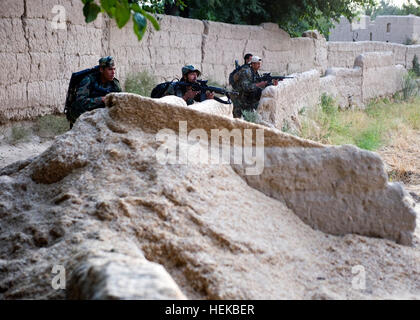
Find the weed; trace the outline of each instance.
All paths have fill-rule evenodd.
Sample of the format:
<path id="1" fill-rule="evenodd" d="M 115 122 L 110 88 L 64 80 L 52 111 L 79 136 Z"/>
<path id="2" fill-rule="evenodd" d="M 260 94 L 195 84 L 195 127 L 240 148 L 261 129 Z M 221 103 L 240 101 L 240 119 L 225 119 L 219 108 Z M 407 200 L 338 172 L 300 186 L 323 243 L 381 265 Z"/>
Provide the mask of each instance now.
<path id="1" fill-rule="evenodd" d="M 54 137 L 63 133 L 69 130 L 69 124 L 67 120 L 64 116 L 54 115 L 45 115 L 38 118 L 35 125 L 35 129 L 37 134 L 42 137 Z"/>
<path id="2" fill-rule="evenodd" d="M 379 126 L 372 125 L 367 128 L 357 135 L 354 140 L 355 140 L 356 146 L 357 146 L 362 149 L 371 150 L 375 150 L 382 146 L 384 141 L 383 134 L 383 129 Z"/>
<path id="3" fill-rule="evenodd" d="M 6 140 L 9 144 L 14 145 L 21 142 L 28 142 L 32 133 L 30 129 L 25 127 L 21 125 L 16 125 L 11 128 L 11 130 L 10 134 L 6 139 Z"/>
<path id="4" fill-rule="evenodd" d="M 255 111 L 242 110 L 243 119 L 249 122 L 256 123 L 258 123 L 260 121 L 260 117 L 258 113 Z"/>
<path id="5" fill-rule="evenodd" d="M 154 76 L 147 71 L 143 71 L 135 73 L 130 73 L 127 77 L 125 83 L 125 91 L 128 92 L 138 94 L 147 97 L 149 97 L 153 88 L 156 86 L 157 82 Z"/>
<path id="6" fill-rule="evenodd" d="M 415 79 L 416 77 L 414 72 L 413 71 L 409 71 L 408 73 L 403 76 L 402 91 L 403 96 L 403 100 L 406 101 L 410 100 L 416 96 L 418 95 L 418 87 L 417 83 Z"/>

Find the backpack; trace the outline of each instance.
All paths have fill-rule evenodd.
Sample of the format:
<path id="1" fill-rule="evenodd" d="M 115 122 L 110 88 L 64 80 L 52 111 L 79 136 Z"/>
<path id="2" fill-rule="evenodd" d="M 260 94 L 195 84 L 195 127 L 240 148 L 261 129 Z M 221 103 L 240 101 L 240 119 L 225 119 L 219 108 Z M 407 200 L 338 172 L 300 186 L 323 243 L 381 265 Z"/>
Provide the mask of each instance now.
<path id="1" fill-rule="evenodd" d="M 76 93 L 80 83 L 83 79 L 84 78 L 89 75 L 94 73 L 99 72 L 99 65 L 92 68 L 87 69 L 77 72 L 72 73 L 66 97 L 64 112 L 68 121 L 70 122 L 70 126 L 72 127 L 72 123 L 76 120 L 72 118 L 72 106 L 76 98 Z"/>
<path id="2" fill-rule="evenodd" d="M 173 81 L 169 81 L 167 82 L 161 83 L 154 87 L 151 92 L 151 98 L 162 98 L 165 94 L 169 86 L 170 85 L 174 82 Z"/>
<path id="3" fill-rule="evenodd" d="M 244 65 L 240 66 L 239 65 L 238 60 L 235 60 L 235 68 L 229 75 L 229 85 L 231 85 L 233 89 L 237 90 L 236 85 L 236 83 L 238 79 L 237 78 L 237 74 L 239 70 L 241 70 Z"/>

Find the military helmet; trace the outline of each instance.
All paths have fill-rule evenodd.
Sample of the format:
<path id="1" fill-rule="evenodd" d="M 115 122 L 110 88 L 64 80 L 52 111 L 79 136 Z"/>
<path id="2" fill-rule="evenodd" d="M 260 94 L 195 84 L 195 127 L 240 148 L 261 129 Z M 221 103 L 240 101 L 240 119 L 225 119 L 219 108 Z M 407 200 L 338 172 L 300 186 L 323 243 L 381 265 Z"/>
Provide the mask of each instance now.
<path id="1" fill-rule="evenodd" d="M 99 59 L 99 66 L 102 67 L 114 67 L 115 64 L 114 59 L 112 56 L 106 56 L 108 57 L 103 57 Z"/>
<path id="2" fill-rule="evenodd" d="M 197 72 L 197 76 L 200 76 L 201 72 L 192 65 L 187 65 L 182 68 L 182 75 L 184 76 L 191 72 Z"/>

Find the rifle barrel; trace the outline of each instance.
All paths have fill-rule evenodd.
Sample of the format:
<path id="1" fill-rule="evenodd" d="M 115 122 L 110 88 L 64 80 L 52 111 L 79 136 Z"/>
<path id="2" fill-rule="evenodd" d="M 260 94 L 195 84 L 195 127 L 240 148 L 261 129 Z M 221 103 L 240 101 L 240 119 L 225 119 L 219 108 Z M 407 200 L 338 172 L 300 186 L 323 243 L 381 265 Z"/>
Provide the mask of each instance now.
<path id="1" fill-rule="evenodd" d="M 223 88 L 216 87 L 212 86 L 209 86 L 205 84 L 197 83 L 188 83 L 180 81 L 180 82 L 177 83 L 182 86 L 190 86 L 194 89 L 193 90 L 199 91 L 198 90 L 205 92 L 206 91 L 210 91 L 221 94 L 240 94 L 237 92 L 233 91 L 229 91 Z"/>

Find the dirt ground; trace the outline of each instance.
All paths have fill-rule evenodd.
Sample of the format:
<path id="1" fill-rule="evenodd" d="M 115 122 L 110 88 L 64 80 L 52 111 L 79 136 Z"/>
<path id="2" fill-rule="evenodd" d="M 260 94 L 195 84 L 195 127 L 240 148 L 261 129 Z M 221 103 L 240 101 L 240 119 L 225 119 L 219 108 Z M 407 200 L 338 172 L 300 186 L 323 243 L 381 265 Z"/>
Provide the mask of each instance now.
<path id="1" fill-rule="evenodd" d="M 397 181 L 404 184 L 406 190 L 418 201 L 420 200 L 420 131 L 411 131 L 413 132 L 402 134 L 394 138 L 391 145 L 384 147 L 377 151 L 385 162 L 386 168 L 391 181 Z"/>
<path id="2" fill-rule="evenodd" d="M 0 146 L 0 169 L 12 163 L 20 160 L 24 160 L 31 157 L 41 154 L 45 150 L 51 145 L 53 140 L 43 141 L 44 142 L 37 141 L 33 141 L 21 143 L 16 145 L 2 144 Z"/>

